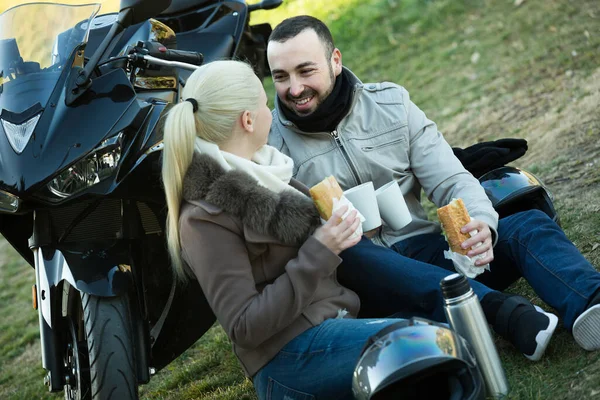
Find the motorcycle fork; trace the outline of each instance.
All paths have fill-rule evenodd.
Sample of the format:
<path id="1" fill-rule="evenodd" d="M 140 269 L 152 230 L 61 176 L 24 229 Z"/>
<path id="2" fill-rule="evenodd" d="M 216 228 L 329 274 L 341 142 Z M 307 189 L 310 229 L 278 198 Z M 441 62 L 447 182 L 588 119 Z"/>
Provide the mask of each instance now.
<path id="1" fill-rule="evenodd" d="M 57 317 L 51 312 L 57 308 L 60 297 L 56 295 L 56 288 L 50 288 L 45 263 L 39 261 L 42 256 L 40 248 L 33 248 L 35 265 L 38 308 L 42 365 L 47 372 L 44 382 L 49 388 L 49 391 L 54 392 L 62 391 L 64 384 L 64 374 L 60 349 L 61 349 L 61 340 L 57 326 Z"/>
<path id="2" fill-rule="evenodd" d="M 148 383 L 151 375 L 150 370 L 150 343 L 149 326 L 143 306 L 143 285 L 141 285 L 140 279 L 136 279 L 134 286 L 136 290 L 130 290 L 130 313 L 132 326 L 133 342 L 135 358 L 138 383 L 143 384 Z"/>

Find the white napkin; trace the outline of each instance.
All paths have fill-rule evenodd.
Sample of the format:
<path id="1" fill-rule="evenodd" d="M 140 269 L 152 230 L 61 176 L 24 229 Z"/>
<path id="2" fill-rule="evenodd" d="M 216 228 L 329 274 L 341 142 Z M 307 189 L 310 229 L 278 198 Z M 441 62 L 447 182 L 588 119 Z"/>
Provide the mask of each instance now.
<path id="1" fill-rule="evenodd" d="M 344 206 L 348 206 L 347 210 L 342 216 L 342 220 L 345 220 L 352 211 L 355 210 L 357 211 L 357 215 L 361 223 L 355 231 L 350 237 L 354 238 L 362 236 L 363 232 L 362 228 L 362 224 L 365 220 L 365 218 L 353 205 L 344 195 L 339 199 L 334 197 L 333 200 L 332 214 Z M 323 224 L 327 222 L 321 218 L 321 221 Z"/>
<path id="2" fill-rule="evenodd" d="M 458 253 L 453 252 L 450 250 L 445 250 L 444 253 L 445 258 L 452 260 L 455 268 L 458 272 L 469 278 L 474 278 L 486 270 L 490 270 L 489 263 L 482 266 L 476 266 L 475 262 L 480 259 L 484 258 L 487 254 L 487 252 L 481 254 L 473 257 L 471 257 Z M 478 233 L 478 230 L 474 230 L 468 233 L 472 237 Z M 471 247 L 476 248 L 482 245 L 484 243 L 480 242 Z"/>

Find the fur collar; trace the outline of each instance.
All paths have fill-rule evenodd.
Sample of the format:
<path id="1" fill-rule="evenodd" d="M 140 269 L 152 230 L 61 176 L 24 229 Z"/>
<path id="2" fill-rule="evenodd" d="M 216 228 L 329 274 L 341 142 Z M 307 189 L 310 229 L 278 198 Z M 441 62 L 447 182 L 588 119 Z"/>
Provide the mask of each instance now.
<path id="1" fill-rule="evenodd" d="M 292 191 L 285 191 L 277 193 L 258 185 L 252 177 L 243 171 L 235 170 L 226 171 L 208 155 L 195 153 L 191 164 L 184 178 L 183 185 L 183 198 L 188 201 L 203 200 L 220 208 L 224 211 L 240 219 L 245 226 L 259 233 L 272 236 L 284 244 L 289 245 L 301 245 L 320 223 L 319 214 L 311 199 Z"/>

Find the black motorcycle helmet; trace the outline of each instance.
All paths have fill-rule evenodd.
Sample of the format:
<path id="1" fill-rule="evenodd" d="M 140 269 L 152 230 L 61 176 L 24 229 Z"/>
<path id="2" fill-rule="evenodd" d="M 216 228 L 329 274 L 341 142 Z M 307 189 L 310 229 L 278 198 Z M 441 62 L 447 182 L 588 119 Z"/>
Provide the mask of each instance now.
<path id="1" fill-rule="evenodd" d="M 353 375 L 353 394 L 357 400 L 379 400 L 396 399 L 407 400 L 416 399 L 481 400 L 485 399 L 485 385 L 473 352 L 467 341 L 452 330 L 441 324 L 426 320 L 414 318 L 390 325 L 369 339 L 363 350 Z"/>
<path id="2" fill-rule="evenodd" d="M 491 202 L 501 218 L 523 211 L 533 209 L 538 209 L 546 213 L 552 219 L 560 225 L 559 216 L 554 207 L 552 195 L 540 180 L 531 173 L 521 169 L 507 166 L 495 169 L 481 176 L 479 180 Z"/>

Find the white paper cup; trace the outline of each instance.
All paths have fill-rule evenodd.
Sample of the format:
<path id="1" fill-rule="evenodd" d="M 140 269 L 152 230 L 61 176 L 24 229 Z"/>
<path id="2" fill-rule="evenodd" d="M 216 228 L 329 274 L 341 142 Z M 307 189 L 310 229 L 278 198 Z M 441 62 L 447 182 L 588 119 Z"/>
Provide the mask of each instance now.
<path id="1" fill-rule="evenodd" d="M 392 181 L 377 189 L 375 192 L 377 202 L 381 216 L 385 222 L 391 229 L 396 230 L 402 229 L 412 221 L 412 218 L 407 206 L 403 195 L 399 186 L 396 181 Z"/>
<path id="2" fill-rule="evenodd" d="M 344 191 L 344 195 L 365 218 L 365 220 L 362 224 L 362 228 L 364 232 L 377 228 L 381 225 L 381 218 L 374 189 L 373 183 L 370 181 Z"/>

